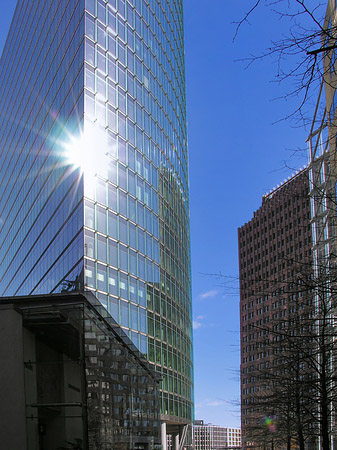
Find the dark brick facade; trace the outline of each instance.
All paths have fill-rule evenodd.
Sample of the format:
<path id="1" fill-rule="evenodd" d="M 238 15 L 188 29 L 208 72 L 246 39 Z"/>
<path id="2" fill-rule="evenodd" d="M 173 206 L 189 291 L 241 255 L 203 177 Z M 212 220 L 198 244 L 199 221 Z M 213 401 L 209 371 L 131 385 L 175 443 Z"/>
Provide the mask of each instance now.
<path id="1" fill-rule="evenodd" d="M 308 173 L 306 168 L 263 198 L 262 206 L 255 212 L 253 218 L 238 230 L 240 278 L 241 372 L 241 412 L 243 448 L 249 447 L 246 429 L 262 412 L 257 409 L 255 400 L 258 392 L 264 388 L 264 380 L 258 376 L 262 370 L 276 364 L 275 336 L 270 332 L 275 324 L 292 314 L 312 308 L 312 296 L 310 292 L 302 293 L 298 286 L 300 274 L 311 272 L 312 267 L 309 186 Z"/>

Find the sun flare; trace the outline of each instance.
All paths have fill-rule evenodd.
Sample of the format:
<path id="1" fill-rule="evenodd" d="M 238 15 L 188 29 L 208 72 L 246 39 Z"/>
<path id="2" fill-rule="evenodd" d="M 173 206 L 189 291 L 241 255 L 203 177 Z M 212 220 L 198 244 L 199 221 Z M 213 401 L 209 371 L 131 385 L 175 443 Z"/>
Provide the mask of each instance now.
<path id="1" fill-rule="evenodd" d="M 70 136 L 68 140 L 64 145 L 64 149 L 66 157 L 67 163 L 75 168 L 79 168 L 82 174 L 86 176 L 97 175 L 105 176 L 107 167 L 107 154 L 108 152 L 106 136 L 104 132 L 97 127 L 93 126 L 86 129 L 77 136 Z"/>

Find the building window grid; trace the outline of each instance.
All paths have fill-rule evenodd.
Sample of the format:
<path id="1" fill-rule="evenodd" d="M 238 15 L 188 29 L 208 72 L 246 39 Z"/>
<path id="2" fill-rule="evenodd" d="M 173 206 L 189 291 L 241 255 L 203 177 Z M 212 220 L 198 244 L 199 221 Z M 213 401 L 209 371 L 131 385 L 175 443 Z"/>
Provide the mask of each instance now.
<path id="1" fill-rule="evenodd" d="M 176 136 L 180 136 L 179 135 L 176 131 Z M 179 159 L 180 161 L 180 156 L 178 155 L 177 155 Z M 167 96 L 167 93 L 166 94 Z M 166 135 L 166 137 L 167 137 L 167 136 Z M 180 165 L 181 167 L 181 164 Z M 183 167 L 183 166 L 182 165 L 182 167 Z M 186 184 L 185 185 L 186 187 Z"/>
<path id="2" fill-rule="evenodd" d="M 133 100 L 136 101 L 136 99 Z M 165 95 L 167 95 L 166 93 Z M 143 129 L 143 131 L 144 131 L 144 130 Z"/>

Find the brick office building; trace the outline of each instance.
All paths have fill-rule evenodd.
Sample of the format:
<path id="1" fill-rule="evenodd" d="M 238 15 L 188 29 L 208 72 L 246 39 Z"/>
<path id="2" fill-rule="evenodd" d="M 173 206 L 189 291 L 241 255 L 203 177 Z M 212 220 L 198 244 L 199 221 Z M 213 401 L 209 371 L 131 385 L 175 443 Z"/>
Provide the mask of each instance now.
<path id="1" fill-rule="evenodd" d="M 265 425 L 265 434 L 263 439 L 269 440 L 269 428 L 273 422 L 274 417 L 268 417 L 269 411 L 263 411 L 259 399 L 269 389 L 265 374 L 268 370 L 272 371 L 279 363 L 278 355 L 281 344 L 278 330 L 286 323 L 291 323 L 291 318 L 302 317 L 312 310 L 312 292 L 300 285 L 304 278 L 310 276 L 312 268 L 309 189 L 308 171 L 304 169 L 263 197 L 262 205 L 254 214 L 253 218 L 238 229 L 240 277 L 241 374 L 241 412 L 243 448 L 259 447 L 252 439 L 251 430 L 256 424 L 263 431 Z"/>

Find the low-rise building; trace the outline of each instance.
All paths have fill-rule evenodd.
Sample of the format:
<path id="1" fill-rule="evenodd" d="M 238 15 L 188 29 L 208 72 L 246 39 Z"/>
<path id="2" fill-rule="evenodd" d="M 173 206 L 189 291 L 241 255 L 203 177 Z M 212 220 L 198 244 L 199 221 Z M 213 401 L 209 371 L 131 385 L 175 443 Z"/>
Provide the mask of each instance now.
<path id="1" fill-rule="evenodd" d="M 205 424 L 203 420 L 195 420 L 193 428 L 193 438 L 195 450 L 221 450 L 232 449 L 234 450 L 241 449 L 241 429 L 239 428 L 222 427 L 217 425 Z"/>

